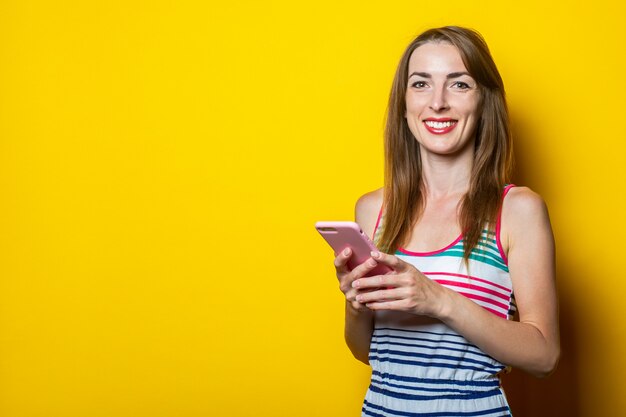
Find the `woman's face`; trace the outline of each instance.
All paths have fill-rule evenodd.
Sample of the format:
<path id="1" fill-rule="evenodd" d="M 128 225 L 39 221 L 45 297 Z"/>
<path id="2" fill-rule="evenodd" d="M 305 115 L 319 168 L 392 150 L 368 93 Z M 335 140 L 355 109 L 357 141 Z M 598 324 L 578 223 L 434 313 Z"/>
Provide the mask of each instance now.
<path id="1" fill-rule="evenodd" d="M 481 96 L 478 84 L 469 74 L 456 47 L 448 43 L 427 43 L 417 48 L 410 57 L 408 71 L 408 82 L 406 94 L 406 117 L 409 128 L 419 143 L 422 152 L 444 155 L 455 155 L 473 148 L 477 123 L 480 116 Z"/>

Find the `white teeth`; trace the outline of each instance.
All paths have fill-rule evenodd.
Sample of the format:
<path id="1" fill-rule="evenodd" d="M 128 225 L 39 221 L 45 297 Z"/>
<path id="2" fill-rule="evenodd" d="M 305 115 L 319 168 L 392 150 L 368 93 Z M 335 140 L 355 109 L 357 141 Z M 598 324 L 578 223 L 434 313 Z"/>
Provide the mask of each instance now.
<path id="1" fill-rule="evenodd" d="M 447 128 L 451 126 L 457 122 L 449 121 L 443 122 L 431 121 L 427 120 L 426 122 L 425 120 L 425 124 L 431 128 L 436 129 L 442 129 Z"/>

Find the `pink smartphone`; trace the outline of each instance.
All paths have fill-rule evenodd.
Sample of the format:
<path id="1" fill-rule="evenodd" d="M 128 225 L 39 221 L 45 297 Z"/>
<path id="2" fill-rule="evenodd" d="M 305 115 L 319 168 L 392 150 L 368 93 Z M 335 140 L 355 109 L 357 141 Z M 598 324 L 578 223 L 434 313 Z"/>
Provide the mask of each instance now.
<path id="1" fill-rule="evenodd" d="M 371 251 L 378 251 L 375 245 L 361 229 L 357 223 L 348 221 L 320 221 L 315 224 L 315 227 L 321 235 L 334 250 L 336 256 L 343 251 L 346 247 L 350 247 L 353 253 L 348 262 L 348 266 L 350 271 L 371 257 Z M 392 270 L 385 265 L 380 264 L 367 274 L 367 276 L 384 275 Z"/>

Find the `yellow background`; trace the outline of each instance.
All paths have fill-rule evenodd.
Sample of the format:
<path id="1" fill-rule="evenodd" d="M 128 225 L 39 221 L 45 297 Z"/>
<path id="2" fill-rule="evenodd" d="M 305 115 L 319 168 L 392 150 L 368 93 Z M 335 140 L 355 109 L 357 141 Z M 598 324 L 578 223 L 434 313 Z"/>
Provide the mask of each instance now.
<path id="1" fill-rule="evenodd" d="M 377 6 L 355 1 L 274 2 L 134 1 L 0 1 L 0 415 L 7 417 L 38 416 L 358 416 L 369 370 L 352 359 L 342 340 L 342 298 L 333 273 L 331 251 L 313 229 L 315 220 L 351 219 L 357 196 L 382 185 L 382 122 L 392 75 L 403 48 L 420 30 L 452 23 L 476 28 L 485 36 L 506 83 L 516 138 L 518 182 L 541 192 L 549 206 L 557 239 L 564 354 L 558 373 L 543 382 L 512 373 L 510 395 L 515 415 L 605 416 L 626 409 L 624 390 L 626 338 L 622 304 L 626 287 L 621 242 L 626 232 L 624 217 L 626 75 L 624 8 L 619 1 L 502 1 L 384 2 Z"/>

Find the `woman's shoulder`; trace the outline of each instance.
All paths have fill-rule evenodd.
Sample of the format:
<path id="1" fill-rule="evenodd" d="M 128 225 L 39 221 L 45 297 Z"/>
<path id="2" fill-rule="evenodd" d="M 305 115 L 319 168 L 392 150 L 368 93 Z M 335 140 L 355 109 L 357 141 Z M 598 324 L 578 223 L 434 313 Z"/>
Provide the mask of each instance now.
<path id="1" fill-rule="evenodd" d="M 355 217 L 356 221 L 367 234 L 371 236 L 375 228 L 382 205 L 383 201 L 383 188 L 379 188 L 379 189 L 369 192 L 363 195 L 357 200 L 355 208 Z"/>
<path id="2" fill-rule="evenodd" d="M 513 241 L 526 238 L 530 234 L 546 232 L 551 231 L 550 221 L 546 204 L 543 198 L 537 193 L 527 187 L 517 186 L 511 188 L 504 199 L 502 207 L 501 224 L 504 245 L 508 250 Z"/>
<path id="3" fill-rule="evenodd" d="M 515 186 L 510 189 L 505 198 L 503 204 L 503 215 L 506 216 L 507 214 L 512 215 L 514 219 L 518 217 L 525 218 L 528 216 L 536 216 L 546 211 L 546 203 L 540 195 L 529 188 L 524 186 Z"/>

